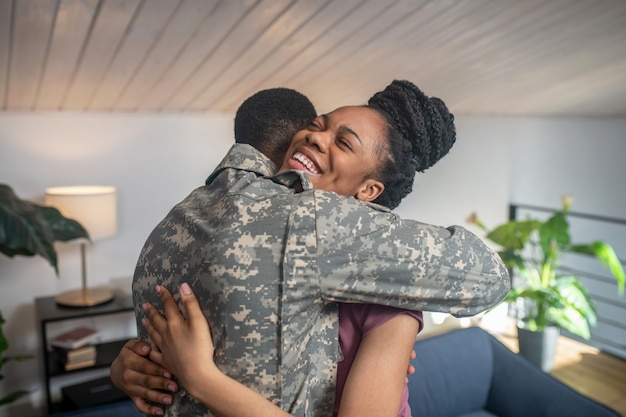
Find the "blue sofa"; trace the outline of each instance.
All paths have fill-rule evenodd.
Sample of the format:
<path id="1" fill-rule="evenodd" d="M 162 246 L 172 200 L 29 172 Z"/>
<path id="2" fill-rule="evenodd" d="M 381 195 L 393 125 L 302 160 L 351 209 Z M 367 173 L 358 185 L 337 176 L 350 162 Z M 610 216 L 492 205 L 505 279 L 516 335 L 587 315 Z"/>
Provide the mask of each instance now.
<path id="1" fill-rule="evenodd" d="M 476 326 L 418 340 L 415 345 L 416 359 L 412 362 L 417 371 L 409 377 L 409 399 L 413 417 L 614 417 L 621 417 L 617 412 L 575 391 L 513 352 L 484 330 Z"/>

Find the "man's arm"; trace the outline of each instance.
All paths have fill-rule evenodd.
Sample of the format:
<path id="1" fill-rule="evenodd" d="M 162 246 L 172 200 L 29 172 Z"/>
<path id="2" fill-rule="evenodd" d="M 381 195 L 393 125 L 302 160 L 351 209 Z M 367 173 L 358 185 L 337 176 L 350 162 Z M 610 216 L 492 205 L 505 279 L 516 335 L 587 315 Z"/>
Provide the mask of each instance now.
<path id="1" fill-rule="evenodd" d="M 341 302 L 358 302 L 388 305 L 407 309 L 450 313 L 459 316 L 472 316 L 493 307 L 501 302 L 510 289 L 510 280 L 508 272 L 498 254 L 492 250 L 478 237 L 460 226 L 446 228 L 410 220 L 404 220 L 392 213 L 379 210 L 350 198 L 344 198 L 332 193 L 316 192 L 316 204 L 317 258 L 321 288 L 326 299 Z"/>

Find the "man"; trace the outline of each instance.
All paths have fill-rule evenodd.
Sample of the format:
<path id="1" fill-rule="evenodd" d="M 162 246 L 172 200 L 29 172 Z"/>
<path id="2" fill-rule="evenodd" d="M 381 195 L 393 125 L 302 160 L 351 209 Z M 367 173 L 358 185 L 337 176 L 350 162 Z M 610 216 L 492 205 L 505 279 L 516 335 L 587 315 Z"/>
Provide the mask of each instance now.
<path id="1" fill-rule="evenodd" d="M 453 231 L 399 219 L 389 212 L 333 193 L 298 191 L 299 187 L 310 188 L 307 177 L 291 171 L 270 179 L 256 178 L 273 174 L 267 159 L 250 147 L 235 145 L 206 183 L 174 208 L 149 237 L 137 265 L 133 287 L 138 320 L 143 302 L 156 303 L 154 284 L 176 289 L 182 279 L 190 280 L 210 322 L 216 349 L 215 361 L 225 373 L 256 390 L 288 412 L 298 415 L 331 415 L 335 387 L 327 382 L 333 378 L 338 360 L 336 301 L 351 301 L 389 305 L 417 310 L 443 311 L 461 315 L 475 314 L 498 303 L 508 290 L 507 273 L 497 256 L 487 249 L 479 239 L 459 227 Z M 211 415 L 182 390 L 168 409 L 174 415 Z M 358 247 L 364 257 L 358 264 L 346 262 L 346 250 Z M 146 339 L 145 331 L 139 324 L 140 338 Z M 394 244 L 381 244 L 383 238 Z M 237 194 L 245 188 L 245 196 Z"/>

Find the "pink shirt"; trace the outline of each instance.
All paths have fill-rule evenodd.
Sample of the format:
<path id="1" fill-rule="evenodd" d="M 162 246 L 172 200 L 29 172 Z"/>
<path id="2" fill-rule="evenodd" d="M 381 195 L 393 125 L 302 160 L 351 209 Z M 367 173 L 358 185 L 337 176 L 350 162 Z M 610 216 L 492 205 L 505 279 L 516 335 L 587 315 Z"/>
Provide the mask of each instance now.
<path id="1" fill-rule="evenodd" d="M 344 359 L 338 363 L 335 406 L 333 415 L 337 416 L 344 387 L 349 371 L 357 353 L 362 338 L 369 332 L 399 314 L 409 314 L 419 321 L 419 332 L 423 327 L 422 313 L 380 305 L 341 303 L 339 307 L 339 343 Z M 411 417 L 408 401 L 408 387 L 405 385 L 398 417 Z"/>

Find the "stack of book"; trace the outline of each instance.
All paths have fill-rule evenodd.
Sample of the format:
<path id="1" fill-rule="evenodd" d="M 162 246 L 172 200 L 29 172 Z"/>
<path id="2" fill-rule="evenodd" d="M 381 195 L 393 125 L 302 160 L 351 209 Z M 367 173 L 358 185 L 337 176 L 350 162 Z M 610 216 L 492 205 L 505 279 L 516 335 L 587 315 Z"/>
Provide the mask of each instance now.
<path id="1" fill-rule="evenodd" d="M 92 328 L 86 327 L 79 327 L 56 336 L 53 340 L 49 341 L 57 356 L 63 364 L 65 370 L 68 371 L 96 365 L 95 364 L 97 355 L 96 347 L 91 343 L 97 339 L 98 331 Z"/>

